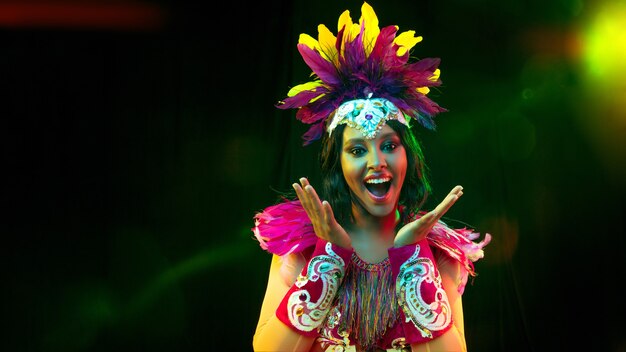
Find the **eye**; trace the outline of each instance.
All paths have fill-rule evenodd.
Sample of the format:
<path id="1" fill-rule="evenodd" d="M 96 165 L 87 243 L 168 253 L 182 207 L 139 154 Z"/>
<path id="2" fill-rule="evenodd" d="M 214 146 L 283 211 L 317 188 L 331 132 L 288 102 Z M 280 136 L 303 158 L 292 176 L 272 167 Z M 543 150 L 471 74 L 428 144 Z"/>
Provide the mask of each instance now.
<path id="1" fill-rule="evenodd" d="M 381 150 L 388 152 L 395 150 L 398 146 L 399 145 L 393 142 L 389 142 L 382 145 Z"/>
<path id="2" fill-rule="evenodd" d="M 359 156 L 365 153 L 367 151 L 362 147 L 354 147 L 349 149 L 349 153 L 353 155 L 354 156 Z"/>

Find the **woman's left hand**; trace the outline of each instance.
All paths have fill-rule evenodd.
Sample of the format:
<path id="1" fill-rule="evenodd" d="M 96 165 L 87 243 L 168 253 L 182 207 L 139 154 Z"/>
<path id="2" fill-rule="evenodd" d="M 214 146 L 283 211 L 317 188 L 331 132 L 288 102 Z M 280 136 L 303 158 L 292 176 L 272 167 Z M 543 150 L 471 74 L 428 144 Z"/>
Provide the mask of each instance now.
<path id="1" fill-rule="evenodd" d="M 455 186 L 442 202 L 433 210 L 427 213 L 421 217 L 403 226 L 399 231 L 394 240 L 394 246 L 396 248 L 416 243 L 420 241 L 426 237 L 432 228 L 438 221 L 462 195 L 463 186 Z"/>

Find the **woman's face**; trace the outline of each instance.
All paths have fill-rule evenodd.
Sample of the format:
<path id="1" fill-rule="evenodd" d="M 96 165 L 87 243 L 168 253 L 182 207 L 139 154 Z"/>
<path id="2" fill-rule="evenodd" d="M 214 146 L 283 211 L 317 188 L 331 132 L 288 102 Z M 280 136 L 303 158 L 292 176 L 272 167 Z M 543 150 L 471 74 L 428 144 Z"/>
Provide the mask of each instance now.
<path id="1" fill-rule="evenodd" d="M 373 216 L 380 217 L 388 215 L 396 209 L 407 168 L 407 160 L 406 151 L 397 133 L 385 124 L 374 139 L 366 139 L 359 130 L 348 126 L 344 129 L 341 156 L 341 164 L 344 177 L 350 189 L 363 208 Z"/>

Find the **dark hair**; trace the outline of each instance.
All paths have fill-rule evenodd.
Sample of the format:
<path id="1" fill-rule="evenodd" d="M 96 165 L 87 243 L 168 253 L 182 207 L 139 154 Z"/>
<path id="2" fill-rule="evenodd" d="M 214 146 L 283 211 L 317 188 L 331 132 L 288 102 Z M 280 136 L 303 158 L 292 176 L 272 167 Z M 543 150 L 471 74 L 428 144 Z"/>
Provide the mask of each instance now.
<path id="1" fill-rule="evenodd" d="M 321 196 L 331 204 L 336 220 L 343 226 L 352 219 L 351 207 L 352 197 L 351 193 L 343 175 L 340 156 L 342 151 L 343 133 L 346 125 L 342 124 L 336 127 L 331 136 L 326 133 L 322 137 L 319 158 L 321 169 Z M 396 120 L 391 120 L 386 123 L 398 134 L 407 154 L 407 170 L 405 180 L 400 193 L 399 205 L 406 209 L 402 213 L 402 223 L 408 221 L 410 217 L 422 207 L 431 191 L 431 187 L 427 173 L 428 171 L 420 144 L 411 129 Z"/>

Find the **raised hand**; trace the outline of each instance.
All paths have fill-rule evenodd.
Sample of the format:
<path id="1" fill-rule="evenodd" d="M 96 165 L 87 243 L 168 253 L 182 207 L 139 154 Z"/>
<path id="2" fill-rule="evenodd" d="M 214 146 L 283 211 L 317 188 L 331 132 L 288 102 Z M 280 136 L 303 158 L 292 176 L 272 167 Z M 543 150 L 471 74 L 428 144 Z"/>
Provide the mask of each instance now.
<path id="1" fill-rule="evenodd" d="M 463 186 L 455 186 L 441 203 L 431 211 L 419 218 L 407 224 L 400 229 L 394 240 L 394 247 L 401 247 L 407 245 L 416 243 L 425 238 L 432 228 L 437 222 L 463 194 Z"/>
<path id="2" fill-rule="evenodd" d="M 347 249 L 351 249 L 351 241 L 349 236 L 340 224 L 336 220 L 331 205 L 326 201 L 321 201 L 313 186 L 310 185 L 307 179 L 303 177 L 299 180 L 301 184 L 295 183 L 292 185 L 302 205 L 310 219 L 317 237 Z"/>

